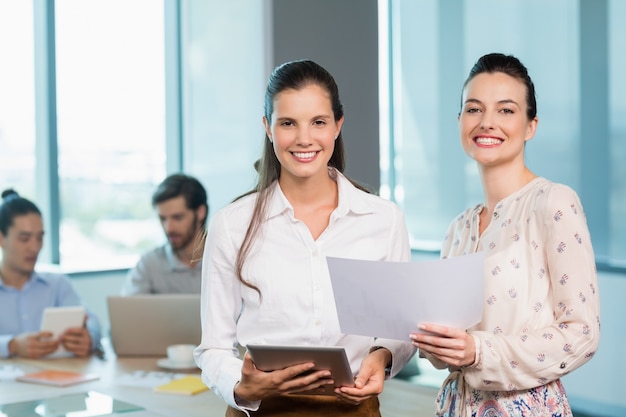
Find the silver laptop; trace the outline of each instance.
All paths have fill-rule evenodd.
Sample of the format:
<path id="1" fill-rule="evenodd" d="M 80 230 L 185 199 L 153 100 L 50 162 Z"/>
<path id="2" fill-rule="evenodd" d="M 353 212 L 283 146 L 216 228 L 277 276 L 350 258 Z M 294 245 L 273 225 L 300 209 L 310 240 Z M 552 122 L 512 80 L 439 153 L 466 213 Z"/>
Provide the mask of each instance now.
<path id="1" fill-rule="evenodd" d="M 200 306 L 200 294 L 159 294 L 157 295 L 111 296 L 107 297 L 111 344 L 117 356 L 165 356 L 167 346 L 174 344 L 199 344 L 201 339 Z"/>

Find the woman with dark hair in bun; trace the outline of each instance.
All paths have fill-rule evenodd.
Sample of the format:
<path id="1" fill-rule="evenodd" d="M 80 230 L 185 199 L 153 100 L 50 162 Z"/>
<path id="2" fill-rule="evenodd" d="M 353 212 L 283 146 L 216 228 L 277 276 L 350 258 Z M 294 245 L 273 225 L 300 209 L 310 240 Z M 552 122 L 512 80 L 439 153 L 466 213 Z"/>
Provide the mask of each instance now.
<path id="1" fill-rule="evenodd" d="M 34 203 L 22 197 L 11 188 L 2 193 L 3 202 L 0 206 L 0 246 L 2 250 L 2 261 L 0 265 L 0 304 L 2 311 L 0 318 L 0 358 L 14 356 L 33 358 L 42 358 L 56 351 L 59 346 L 63 346 L 65 350 L 77 356 L 86 356 L 100 345 L 100 326 L 96 316 L 88 314 L 82 327 L 69 328 L 57 339 L 52 339 L 50 331 L 39 331 L 43 310 L 48 307 L 78 306 L 82 303 L 67 277 L 61 274 L 35 272 L 36 261 L 43 244 L 44 229 L 41 212 Z"/>
<path id="2" fill-rule="evenodd" d="M 588 362 L 598 348 L 600 329 L 599 295 L 593 248 L 582 205 L 574 189 L 536 175 L 525 165 L 525 145 L 533 138 L 538 124 L 535 89 L 525 66 L 515 57 L 498 53 L 482 56 L 473 67 L 463 87 L 461 109 L 458 118 L 461 144 L 466 154 L 476 162 L 483 185 L 484 202 L 469 208 L 452 221 L 442 247 L 441 256 L 447 258 L 481 251 L 485 251 L 484 308 L 481 322 L 469 329 L 458 329 L 434 323 L 422 323 L 418 326 L 423 332 L 411 334 L 415 345 L 438 368 L 448 368 L 450 372 L 437 399 L 437 416 L 473 417 L 512 416 L 571 417 L 572 412 L 560 378 Z"/>

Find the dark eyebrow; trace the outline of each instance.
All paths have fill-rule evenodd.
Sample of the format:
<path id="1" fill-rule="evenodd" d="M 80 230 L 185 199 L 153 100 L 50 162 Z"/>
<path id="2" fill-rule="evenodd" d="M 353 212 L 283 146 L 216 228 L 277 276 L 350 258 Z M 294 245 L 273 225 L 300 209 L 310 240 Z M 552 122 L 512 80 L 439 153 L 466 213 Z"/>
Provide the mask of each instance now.
<path id="1" fill-rule="evenodd" d="M 35 235 L 35 236 L 39 235 L 43 236 L 44 234 L 44 232 L 36 232 L 24 231 L 20 231 L 19 233 L 18 231 L 18 236 L 23 237 L 29 237 Z"/>
<path id="2" fill-rule="evenodd" d="M 515 101 L 511 99 L 503 99 L 505 100 L 501 100 L 497 103 L 502 104 L 513 104 L 518 107 L 520 107 L 518 103 Z"/>
<path id="3" fill-rule="evenodd" d="M 469 99 L 465 100 L 464 104 L 474 103 L 477 104 L 481 104 L 483 103 L 479 100 L 477 99 L 467 98 Z"/>
<path id="4" fill-rule="evenodd" d="M 334 116 L 326 114 L 321 114 L 312 117 L 311 120 L 322 119 L 330 119 Z M 294 120 L 294 118 L 293 117 L 285 116 L 287 117 L 282 117 L 276 118 L 276 121 L 290 120 Z"/>
<path id="5" fill-rule="evenodd" d="M 520 107 L 519 104 L 515 101 L 511 99 L 505 99 L 498 101 L 498 104 L 513 104 L 517 106 L 518 107 Z M 468 98 L 465 102 L 464 104 L 473 103 L 482 105 L 483 104 L 480 100 L 471 98 Z"/>

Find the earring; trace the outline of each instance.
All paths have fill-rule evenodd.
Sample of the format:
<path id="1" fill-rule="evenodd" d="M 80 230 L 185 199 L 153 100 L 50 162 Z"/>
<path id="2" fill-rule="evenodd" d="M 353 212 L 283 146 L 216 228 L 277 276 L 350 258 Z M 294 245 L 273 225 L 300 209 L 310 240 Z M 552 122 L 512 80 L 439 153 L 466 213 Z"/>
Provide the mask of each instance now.
<path id="1" fill-rule="evenodd" d="M 337 140 L 338 139 L 338 135 L 337 134 L 334 138 L 334 140 Z"/>

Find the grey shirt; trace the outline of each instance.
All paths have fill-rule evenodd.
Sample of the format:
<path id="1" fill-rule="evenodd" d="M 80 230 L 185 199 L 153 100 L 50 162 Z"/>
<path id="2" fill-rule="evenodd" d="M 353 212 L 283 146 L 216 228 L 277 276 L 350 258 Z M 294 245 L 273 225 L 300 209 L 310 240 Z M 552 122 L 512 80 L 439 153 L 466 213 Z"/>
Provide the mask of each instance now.
<path id="1" fill-rule="evenodd" d="M 144 254 L 134 268 L 129 271 L 121 291 L 122 295 L 176 293 L 200 293 L 202 262 L 200 261 L 192 267 L 185 264 L 176 256 L 170 244 L 167 243 Z"/>

